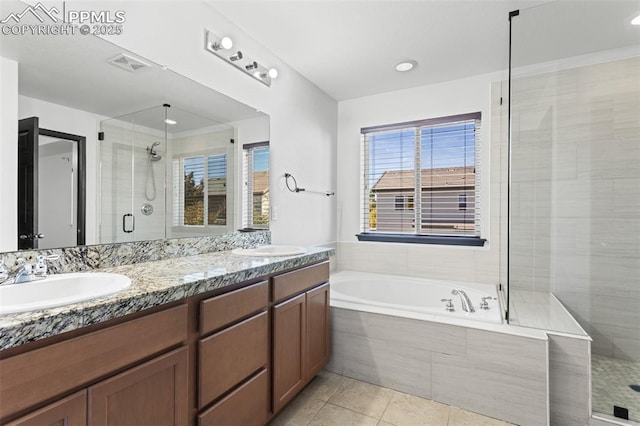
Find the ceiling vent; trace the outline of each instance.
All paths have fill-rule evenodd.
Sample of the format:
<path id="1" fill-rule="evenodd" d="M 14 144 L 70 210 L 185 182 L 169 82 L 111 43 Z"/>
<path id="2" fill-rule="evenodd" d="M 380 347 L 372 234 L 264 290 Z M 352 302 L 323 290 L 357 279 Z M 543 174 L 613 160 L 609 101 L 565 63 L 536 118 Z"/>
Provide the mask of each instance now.
<path id="1" fill-rule="evenodd" d="M 141 69 L 150 67 L 149 63 L 146 63 L 141 60 L 127 54 L 120 54 L 108 60 L 107 62 L 115 66 L 128 71 L 133 72 L 137 71 Z"/>

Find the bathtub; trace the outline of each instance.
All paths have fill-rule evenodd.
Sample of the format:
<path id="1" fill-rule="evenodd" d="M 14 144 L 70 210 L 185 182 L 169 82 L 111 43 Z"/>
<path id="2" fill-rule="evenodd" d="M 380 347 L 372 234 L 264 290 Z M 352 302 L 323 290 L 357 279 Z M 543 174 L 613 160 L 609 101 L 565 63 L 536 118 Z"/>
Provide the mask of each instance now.
<path id="1" fill-rule="evenodd" d="M 548 337 L 544 331 L 509 325 L 502 321 L 501 306 L 496 286 L 471 283 L 452 282 L 352 271 L 342 271 L 331 275 L 330 308 L 331 354 L 325 370 L 460 408 L 516 424 L 549 425 Z M 473 313 L 463 312 L 459 297 L 451 294 L 452 289 L 465 290 L 475 308 Z M 447 312 L 441 299 L 452 299 L 455 311 Z M 481 298 L 491 296 L 488 310 L 479 309 Z"/>
<path id="2" fill-rule="evenodd" d="M 502 323 L 501 305 L 495 285 L 443 281 L 410 277 L 351 271 L 342 271 L 331 275 L 331 305 L 336 307 L 417 319 L 447 322 L 454 318 L 500 324 Z M 460 296 L 451 294 L 454 289 L 464 290 L 475 308 L 475 312 L 465 312 L 462 308 Z M 451 313 L 445 309 L 445 302 L 441 299 L 451 299 L 455 310 Z M 481 297 L 491 297 L 488 301 L 489 309 L 480 309 Z"/>

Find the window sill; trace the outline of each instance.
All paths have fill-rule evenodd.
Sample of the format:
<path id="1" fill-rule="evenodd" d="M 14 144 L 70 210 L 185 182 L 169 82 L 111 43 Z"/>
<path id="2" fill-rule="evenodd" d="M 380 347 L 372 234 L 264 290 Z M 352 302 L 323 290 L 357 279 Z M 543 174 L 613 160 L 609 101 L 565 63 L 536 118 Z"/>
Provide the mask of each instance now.
<path id="1" fill-rule="evenodd" d="M 419 235 L 395 234 L 373 233 L 361 233 L 356 235 L 359 241 L 403 243 L 425 244 L 444 245 L 468 246 L 482 247 L 487 240 L 479 237 L 453 236 L 441 236 Z"/>

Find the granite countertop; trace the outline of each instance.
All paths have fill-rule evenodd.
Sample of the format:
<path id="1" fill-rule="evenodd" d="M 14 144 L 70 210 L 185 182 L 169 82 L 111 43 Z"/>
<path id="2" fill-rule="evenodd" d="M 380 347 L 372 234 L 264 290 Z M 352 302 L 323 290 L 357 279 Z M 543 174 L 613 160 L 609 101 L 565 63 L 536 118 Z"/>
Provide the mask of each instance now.
<path id="1" fill-rule="evenodd" d="M 129 277 L 132 282 L 130 288 L 111 295 L 79 303 L 42 310 L 0 315 L 0 350 L 6 349 L 94 324 L 120 317 L 160 305 L 184 299 L 192 296 L 238 283 L 328 259 L 333 253 L 333 249 L 313 247 L 308 249 L 307 253 L 295 256 L 279 257 L 247 257 L 233 254 L 229 251 L 216 252 L 192 256 L 145 262 L 135 264 L 97 269 L 93 272 L 111 272 L 123 274 Z"/>

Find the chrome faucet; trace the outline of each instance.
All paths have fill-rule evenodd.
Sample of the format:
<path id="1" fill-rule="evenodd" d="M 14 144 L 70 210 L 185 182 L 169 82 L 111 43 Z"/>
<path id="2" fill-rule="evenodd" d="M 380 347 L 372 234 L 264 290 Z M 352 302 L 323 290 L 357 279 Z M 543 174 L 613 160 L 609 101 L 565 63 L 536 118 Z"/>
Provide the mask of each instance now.
<path id="1" fill-rule="evenodd" d="M 22 283 L 45 279 L 48 275 L 48 265 L 46 264 L 46 260 L 55 260 L 59 259 L 59 255 L 53 255 L 47 256 L 39 255 L 36 259 L 36 263 L 33 264 L 29 263 L 23 258 L 19 258 L 15 261 L 18 268 L 12 281 L 13 284 L 17 284 Z"/>
<path id="2" fill-rule="evenodd" d="M 466 292 L 462 290 L 455 289 L 450 293 L 453 295 L 459 295 L 460 297 L 462 307 L 463 311 L 468 312 L 475 312 L 475 308 L 474 308 L 472 303 Z"/>

